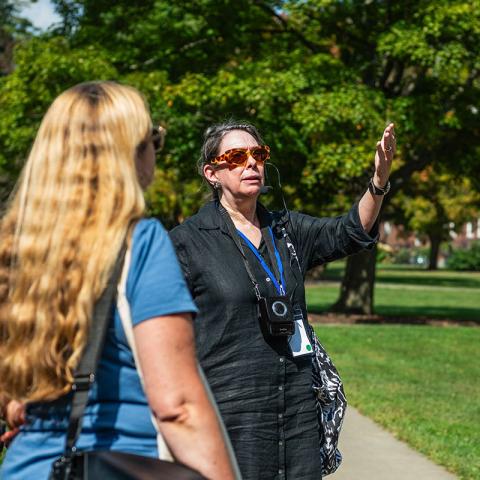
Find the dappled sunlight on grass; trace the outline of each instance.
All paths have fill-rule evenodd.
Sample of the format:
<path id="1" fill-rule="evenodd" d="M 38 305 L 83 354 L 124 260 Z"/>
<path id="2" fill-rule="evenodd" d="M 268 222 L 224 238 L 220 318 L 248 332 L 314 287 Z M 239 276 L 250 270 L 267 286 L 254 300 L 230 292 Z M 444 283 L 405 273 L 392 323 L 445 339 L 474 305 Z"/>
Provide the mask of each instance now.
<path id="1" fill-rule="evenodd" d="M 374 295 L 374 312 L 379 315 L 391 317 L 426 317 L 431 318 L 474 321 L 480 323 L 480 273 L 452 272 L 434 272 L 415 270 L 400 269 L 398 270 L 382 270 L 378 272 Z M 338 299 L 340 284 L 330 281 L 326 283 L 320 281 L 307 286 L 307 302 L 309 310 L 314 313 L 323 313 Z M 393 284 L 393 280 L 401 277 L 402 283 Z M 336 268 L 335 272 L 342 273 L 342 269 Z M 393 272 L 395 276 L 389 277 Z"/>
<path id="2" fill-rule="evenodd" d="M 440 328 L 416 326 L 319 326 L 315 327 L 320 339 L 331 355 L 343 378 L 347 395 L 350 403 L 436 462 L 455 472 L 464 480 L 480 478 L 479 460 L 480 456 L 480 410 L 478 402 L 480 395 L 480 364 L 478 360 L 478 346 L 480 342 L 480 328 L 450 327 Z"/>

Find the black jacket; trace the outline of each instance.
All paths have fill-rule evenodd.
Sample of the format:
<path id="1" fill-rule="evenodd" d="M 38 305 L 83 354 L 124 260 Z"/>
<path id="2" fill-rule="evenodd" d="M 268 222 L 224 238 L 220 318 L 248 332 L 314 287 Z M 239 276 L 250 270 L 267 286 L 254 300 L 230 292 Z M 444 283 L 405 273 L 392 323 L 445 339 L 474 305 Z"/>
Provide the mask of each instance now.
<path id="1" fill-rule="evenodd" d="M 199 309 L 195 322 L 195 330 L 198 356 L 210 383 L 230 435 L 244 479 L 277 479 L 309 480 L 321 478 L 321 469 L 319 460 L 317 423 L 311 386 L 311 361 L 309 357 L 292 357 L 285 338 L 265 335 L 259 325 L 257 299 L 240 253 L 230 234 L 224 217 L 219 210 L 224 208 L 216 202 L 209 202 L 195 215 L 173 230 L 171 236 L 192 295 Z M 316 218 L 296 212 L 282 214 L 269 212 L 259 204 L 257 210 L 262 225 L 270 224 L 284 268 L 287 293 L 307 318 L 304 283 L 305 274 L 312 267 L 373 247 L 377 237 L 376 226 L 369 235 L 364 231 L 359 219 L 357 203 L 346 215 L 333 218 Z M 254 255 L 242 240 L 249 264 L 259 284 L 263 297 L 278 294 Z M 286 230 L 295 247 L 301 266 L 301 271 L 289 252 L 282 230 Z M 271 267 L 265 243 L 263 239 L 258 250 Z"/>

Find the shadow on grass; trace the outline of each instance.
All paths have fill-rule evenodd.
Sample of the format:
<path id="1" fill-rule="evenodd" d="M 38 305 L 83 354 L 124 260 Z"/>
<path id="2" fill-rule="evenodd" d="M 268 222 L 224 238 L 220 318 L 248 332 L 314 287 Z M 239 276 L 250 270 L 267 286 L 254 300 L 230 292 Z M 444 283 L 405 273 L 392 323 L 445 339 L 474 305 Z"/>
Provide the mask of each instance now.
<path id="1" fill-rule="evenodd" d="M 433 272 L 430 276 L 428 271 L 423 270 L 418 270 L 412 271 L 412 275 L 408 275 L 404 270 L 399 270 L 398 276 L 390 270 L 385 273 L 381 271 L 377 271 L 376 280 L 376 284 L 413 284 L 419 286 L 439 286 L 461 288 L 480 288 L 480 278 L 464 277 L 455 277 L 452 272 L 452 277 L 436 276 Z M 339 269 L 333 270 L 326 270 L 323 274 L 320 280 L 331 281 L 342 281 L 344 272 Z"/>
<path id="2" fill-rule="evenodd" d="M 449 307 L 445 306 L 436 308 L 431 306 L 426 306 L 404 307 L 395 305 L 391 307 L 387 306 L 379 306 L 375 308 L 376 313 L 381 315 L 398 317 L 411 316 L 420 317 L 449 318 L 457 320 L 468 320 L 480 322 L 480 312 L 478 308 L 457 306 L 453 307 Z"/>
<path id="3" fill-rule="evenodd" d="M 380 284 L 410 284 L 430 286 L 439 286 L 463 288 L 480 288 L 480 279 L 470 278 L 438 278 L 418 275 L 410 277 L 404 275 L 402 276 L 389 275 L 388 277 L 382 276 L 381 273 L 377 277 L 377 282 Z"/>
<path id="4" fill-rule="evenodd" d="M 396 306 L 392 307 L 376 307 L 374 315 L 351 315 L 359 318 L 353 323 L 390 323 L 421 324 L 430 324 L 434 321 L 441 321 L 452 322 L 458 324 L 466 323 L 480 325 L 480 314 L 479 310 L 475 308 L 459 307 L 444 307 L 436 309 L 431 307 L 407 307 Z M 310 305 L 309 312 L 314 314 L 334 316 L 335 314 L 328 312 L 328 307 L 317 306 Z M 349 315 L 342 315 L 348 317 Z"/>

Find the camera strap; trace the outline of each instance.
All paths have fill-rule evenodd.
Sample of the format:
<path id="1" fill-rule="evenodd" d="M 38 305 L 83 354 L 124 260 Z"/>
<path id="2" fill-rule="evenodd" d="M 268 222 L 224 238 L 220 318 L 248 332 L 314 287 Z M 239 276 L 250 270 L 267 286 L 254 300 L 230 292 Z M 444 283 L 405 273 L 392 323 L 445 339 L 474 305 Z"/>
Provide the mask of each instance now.
<path id="1" fill-rule="evenodd" d="M 264 270 L 274 285 L 279 295 L 285 295 L 285 283 L 283 275 L 283 265 L 279 254 L 273 239 L 273 233 L 270 227 L 263 227 L 261 230 L 263 238 L 266 244 L 271 263 L 275 271 L 275 275 L 271 270 L 258 250 L 246 236 L 242 232 L 237 229 L 237 233 L 242 238 L 258 260 Z"/>
<path id="2" fill-rule="evenodd" d="M 273 233 L 269 227 L 264 227 L 261 229 L 263 238 L 266 243 L 272 265 L 276 271 L 278 278 L 273 274 L 263 258 L 255 247 L 245 235 L 236 228 L 230 216 L 224 207 L 220 203 L 219 210 L 224 217 L 230 234 L 242 256 L 243 261 L 248 275 L 254 287 L 255 295 L 259 301 L 262 296 L 259 289 L 259 285 L 252 271 L 240 240 L 240 236 L 245 240 L 247 245 L 255 255 L 271 280 L 274 284 L 277 291 L 281 295 L 285 295 L 285 284 L 283 276 L 283 265 L 279 254 L 273 240 Z M 274 253 L 272 256 L 272 250 Z"/>
<path id="3" fill-rule="evenodd" d="M 255 277 L 252 272 L 244 251 L 234 224 L 230 216 L 226 210 L 223 205 L 219 204 L 219 210 L 224 217 L 231 236 L 241 254 L 247 273 L 254 287 L 255 295 L 259 301 L 262 297 L 259 288 L 258 282 L 256 281 Z"/>

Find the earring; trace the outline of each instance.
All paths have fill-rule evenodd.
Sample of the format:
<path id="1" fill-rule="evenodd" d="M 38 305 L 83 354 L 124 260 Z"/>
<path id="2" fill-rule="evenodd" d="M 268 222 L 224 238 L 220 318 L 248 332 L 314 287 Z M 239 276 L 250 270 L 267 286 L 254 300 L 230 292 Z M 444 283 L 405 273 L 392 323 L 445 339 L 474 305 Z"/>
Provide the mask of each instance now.
<path id="1" fill-rule="evenodd" d="M 213 184 L 213 188 L 216 190 L 220 190 L 221 188 L 221 183 L 217 181 L 216 180 Z"/>

